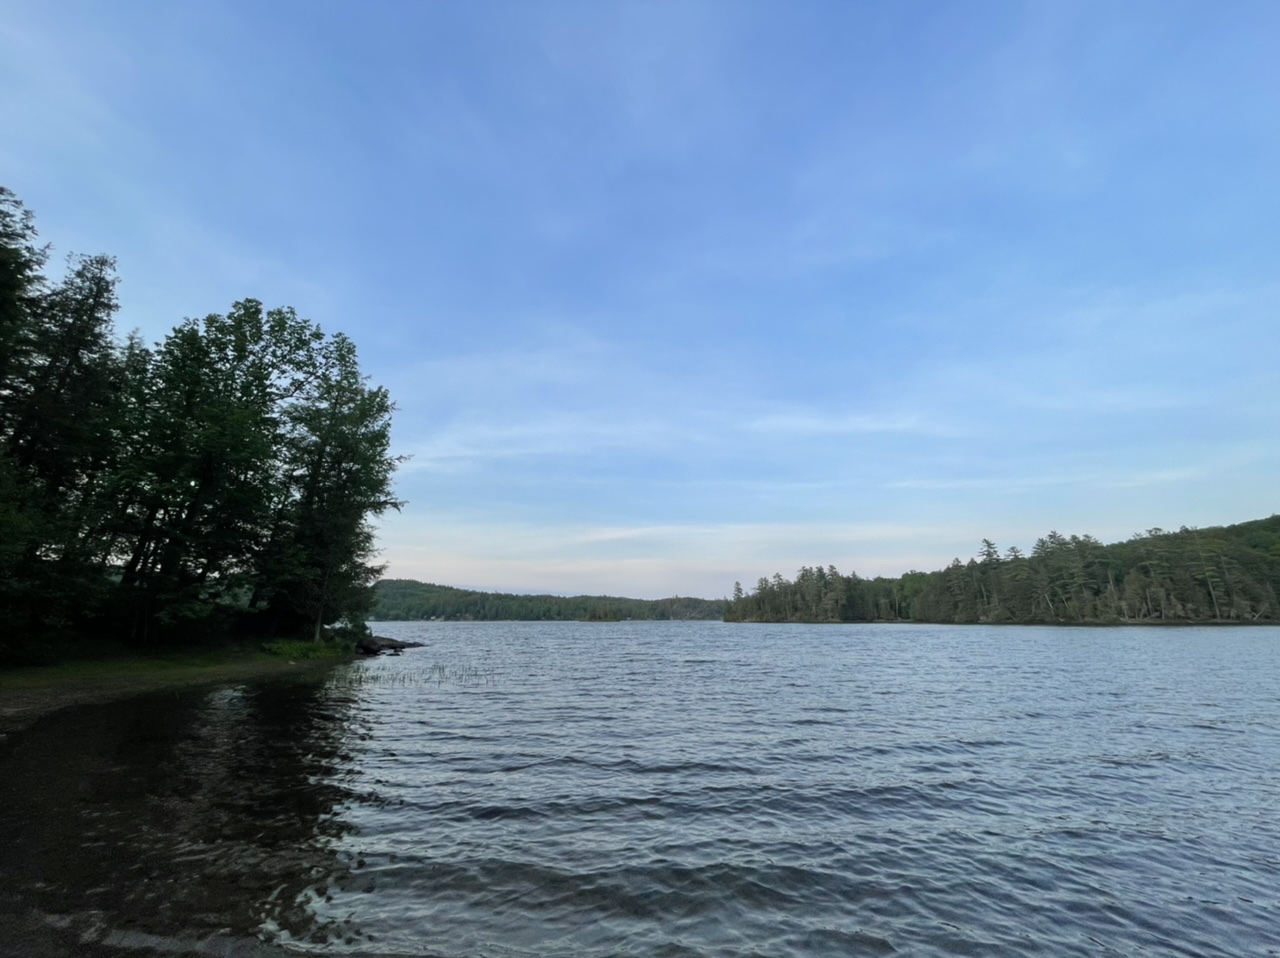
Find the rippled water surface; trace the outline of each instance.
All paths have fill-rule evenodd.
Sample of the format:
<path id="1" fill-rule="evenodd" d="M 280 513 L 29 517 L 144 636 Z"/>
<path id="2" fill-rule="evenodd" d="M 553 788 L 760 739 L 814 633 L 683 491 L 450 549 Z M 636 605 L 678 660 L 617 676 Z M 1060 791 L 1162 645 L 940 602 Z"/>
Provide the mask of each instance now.
<path id="1" fill-rule="evenodd" d="M 404 655 L 339 667 L 322 680 L 264 683 L 152 696 L 54 714 L 0 746 L 0 955 L 130 954 L 450 956 L 1147 955 L 1280 955 L 1280 630 L 740 626 L 717 623 L 402 623 L 378 631 L 429 643 Z"/>

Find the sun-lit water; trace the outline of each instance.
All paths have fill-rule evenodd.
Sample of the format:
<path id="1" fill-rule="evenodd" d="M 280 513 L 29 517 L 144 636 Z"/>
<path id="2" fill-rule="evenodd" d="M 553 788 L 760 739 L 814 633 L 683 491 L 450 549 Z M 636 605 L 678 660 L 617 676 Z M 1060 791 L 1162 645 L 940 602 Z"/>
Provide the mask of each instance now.
<path id="1" fill-rule="evenodd" d="M 1280 629 L 1112 629 L 740 626 L 715 623 L 409 623 L 380 626 L 380 633 L 427 641 L 427 648 L 338 668 L 322 681 L 275 682 L 154 696 L 62 712 L 13 737 L 0 752 L 0 954 L 404 955 L 408 956 L 1245 955 L 1280 954 Z"/>

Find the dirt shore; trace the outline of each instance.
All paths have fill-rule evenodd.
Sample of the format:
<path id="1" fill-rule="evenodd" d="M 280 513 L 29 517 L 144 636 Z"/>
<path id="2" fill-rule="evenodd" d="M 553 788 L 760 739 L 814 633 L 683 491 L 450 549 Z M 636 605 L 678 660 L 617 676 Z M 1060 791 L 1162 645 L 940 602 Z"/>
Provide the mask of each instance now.
<path id="1" fill-rule="evenodd" d="M 230 657 L 223 654 L 218 656 L 155 659 L 142 657 L 92 662 L 78 662 L 46 667 L 26 668 L 0 672 L 0 742 L 45 715 L 67 707 L 115 700 L 155 691 L 214 684 L 273 676 L 322 672 L 345 660 L 341 659 L 297 660 L 254 654 Z"/>

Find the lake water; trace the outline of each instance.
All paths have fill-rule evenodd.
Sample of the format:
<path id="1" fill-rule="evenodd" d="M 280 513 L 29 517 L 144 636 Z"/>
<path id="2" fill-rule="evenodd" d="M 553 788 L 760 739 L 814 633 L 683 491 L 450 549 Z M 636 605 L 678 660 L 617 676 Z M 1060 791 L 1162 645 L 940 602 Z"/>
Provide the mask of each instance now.
<path id="1" fill-rule="evenodd" d="M 0 955 L 316 955 L 423 956 L 1198 955 L 1280 955 L 1280 629 L 1106 629 L 879 626 L 753 626 L 716 623 L 405 623 L 380 626 L 380 633 L 426 641 L 427 648 L 337 668 L 325 678 L 155 695 L 52 715 L 0 746 Z"/>

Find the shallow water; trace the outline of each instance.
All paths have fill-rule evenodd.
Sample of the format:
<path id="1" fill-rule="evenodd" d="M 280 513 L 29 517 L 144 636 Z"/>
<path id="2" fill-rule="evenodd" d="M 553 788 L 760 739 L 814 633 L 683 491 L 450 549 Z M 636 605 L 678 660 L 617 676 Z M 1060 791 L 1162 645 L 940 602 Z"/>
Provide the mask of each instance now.
<path id="1" fill-rule="evenodd" d="M 1159 955 L 1280 954 L 1280 629 L 1081 629 L 878 626 L 749 626 L 714 623 L 402 623 L 378 631 L 429 642 L 426 648 L 337 669 L 323 680 L 237 685 L 68 710 L 15 735 L 0 754 L 0 954 L 410 955 L 415 956 Z"/>

